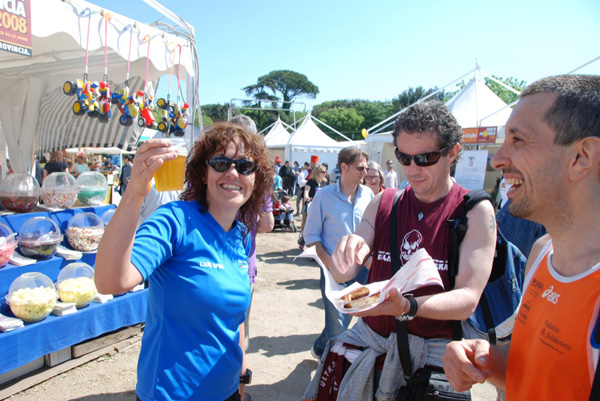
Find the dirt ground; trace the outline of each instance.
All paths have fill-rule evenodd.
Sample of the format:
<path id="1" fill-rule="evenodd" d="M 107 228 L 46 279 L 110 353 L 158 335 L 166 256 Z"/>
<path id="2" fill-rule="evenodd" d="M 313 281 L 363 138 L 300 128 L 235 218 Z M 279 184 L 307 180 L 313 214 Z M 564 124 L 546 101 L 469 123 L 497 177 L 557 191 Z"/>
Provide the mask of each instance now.
<path id="1" fill-rule="evenodd" d="M 323 306 L 319 289 L 319 268 L 315 262 L 304 259 L 293 260 L 300 252 L 296 244 L 297 234 L 279 231 L 258 236 L 258 274 L 252 307 L 248 356 L 248 367 L 253 370 L 253 383 L 246 388 L 254 401 L 299 401 L 317 366 L 317 361 L 310 356 L 310 349 L 314 340 L 322 329 L 324 320 Z M 140 346 L 139 342 L 117 353 L 104 356 L 52 378 L 36 386 L 8 398 L 12 401 L 67 400 L 92 401 L 135 401 L 136 365 Z M 495 389 L 486 384 L 476 387 L 473 393 L 473 400 L 486 401 L 496 400 Z"/>

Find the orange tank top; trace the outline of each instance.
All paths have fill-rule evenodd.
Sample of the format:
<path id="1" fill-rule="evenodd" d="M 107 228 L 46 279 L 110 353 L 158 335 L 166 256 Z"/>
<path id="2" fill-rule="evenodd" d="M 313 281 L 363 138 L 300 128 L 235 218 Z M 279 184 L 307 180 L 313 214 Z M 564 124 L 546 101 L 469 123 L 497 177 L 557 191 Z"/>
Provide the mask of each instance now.
<path id="1" fill-rule="evenodd" d="M 599 350 L 592 346 L 591 340 L 600 304 L 600 263 L 584 273 L 573 277 L 562 277 L 552 266 L 552 247 L 550 241 L 539 255 L 525 281 L 525 289 L 513 331 L 506 378 L 506 399 L 510 401 L 523 400 L 588 400 L 598 358 Z"/>

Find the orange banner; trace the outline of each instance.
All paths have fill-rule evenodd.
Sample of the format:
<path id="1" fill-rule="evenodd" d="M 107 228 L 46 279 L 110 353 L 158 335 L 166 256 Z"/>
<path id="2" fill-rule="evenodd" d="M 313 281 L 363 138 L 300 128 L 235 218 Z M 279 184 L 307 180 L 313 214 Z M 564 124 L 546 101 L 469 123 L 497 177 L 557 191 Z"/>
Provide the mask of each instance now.
<path id="1" fill-rule="evenodd" d="M 480 127 L 476 128 L 463 128 L 463 140 L 465 144 L 494 144 L 496 140 L 497 131 L 497 127 Z"/>
<path id="2" fill-rule="evenodd" d="M 30 0 L 6 0 L 0 2 L 0 50 L 32 57 L 32 52 L 31 15 L 30 16 L 31 9 Z"/>

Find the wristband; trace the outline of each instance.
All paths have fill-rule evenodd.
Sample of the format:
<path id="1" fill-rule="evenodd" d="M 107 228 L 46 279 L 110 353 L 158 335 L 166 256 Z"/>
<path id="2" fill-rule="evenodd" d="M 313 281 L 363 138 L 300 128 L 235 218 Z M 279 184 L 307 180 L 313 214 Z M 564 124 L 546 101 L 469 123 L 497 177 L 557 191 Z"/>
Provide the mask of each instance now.
<path id="1" fill-rule="evenodd" d="M 250 384 L 252 379 L 252 372 L 250 369 L 246 369 L 246 374 L 240 376 L 240 384 Z"/>
<path id="2" fill-rule="evenodd" d="M 418 303 L 416 299 L 414 298 L 412 294 L 407 294 L 403 296 L 409 301 L 410 305 L 410 307 L 408 313 L 395 317 L 400 321 L 409 321 L 413 319 L 416 315 L 418 310 Z"/>

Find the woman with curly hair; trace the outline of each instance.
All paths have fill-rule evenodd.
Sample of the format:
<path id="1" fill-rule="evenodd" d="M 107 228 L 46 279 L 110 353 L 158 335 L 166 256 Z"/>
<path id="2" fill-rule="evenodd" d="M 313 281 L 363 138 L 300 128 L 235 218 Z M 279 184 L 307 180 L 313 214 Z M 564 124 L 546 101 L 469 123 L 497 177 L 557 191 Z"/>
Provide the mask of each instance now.
<path id="1" fill-rule="evenodd" d="M 169 140 L 147 140 L 136 153 L 128 189 L 121 201 L 98 249 L 95 272 L 96 286 L 101 293 L 119 294 L 148 279 L 149 290 L 146 323 L 138 365 L 137 397 L 142 401 L 180 399 L 209 400 L 241 400 L 244 389 L 243 383 L 249 372 L 245 365 L 243 324 L 250 301 L 250 287 L 247 262 L 250 245 L 249 231 L 256 223 L 256 217 L 271 186 L 271 167 L 262 138 L 244 131 L 238 124 L 217 124 L 201 136 L 194 147 L 186 168 L 186 187 L 181 200 L 163 205 L 135 231 L 137 218 L 144 198 L 149 191 L 152 176 L 164 162 L 175 159 L 178 152 L 171 150 Z"/>

